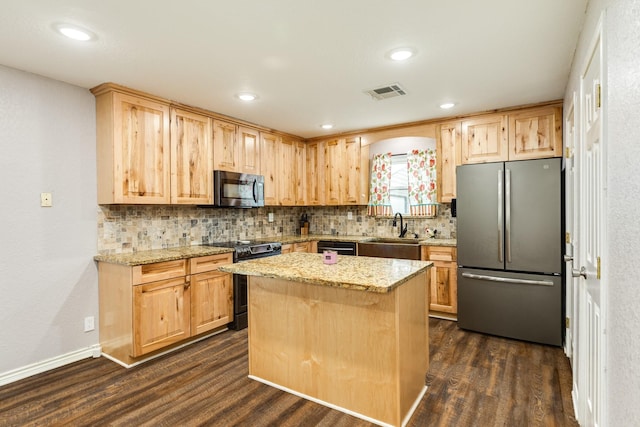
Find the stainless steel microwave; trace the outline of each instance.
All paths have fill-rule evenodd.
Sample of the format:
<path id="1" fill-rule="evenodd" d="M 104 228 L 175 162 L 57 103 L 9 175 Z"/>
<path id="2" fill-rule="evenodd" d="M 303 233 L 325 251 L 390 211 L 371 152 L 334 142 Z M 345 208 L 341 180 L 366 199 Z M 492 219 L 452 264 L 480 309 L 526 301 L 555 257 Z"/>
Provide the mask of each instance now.
<path id="1" fill-rule="evenodd" d="M 220 207 L 228 207 L 243 208 L 260 207 L 264 206 L 264 176 L 260 175 L 246 174 L 216 170 L 213 173 L 214 192 L 213 199 L 213 205 Z"/>

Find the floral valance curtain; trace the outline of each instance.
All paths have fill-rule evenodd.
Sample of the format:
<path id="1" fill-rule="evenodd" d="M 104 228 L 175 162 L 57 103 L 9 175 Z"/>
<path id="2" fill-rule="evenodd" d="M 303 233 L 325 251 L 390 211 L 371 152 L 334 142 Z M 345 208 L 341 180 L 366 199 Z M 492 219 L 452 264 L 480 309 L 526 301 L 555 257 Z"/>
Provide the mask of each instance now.
<path id="1" fill-rule="evenodd" d="M 368 207 L 368 215 L 392 215 L 389 190 L 391 179 L 391 153 L 375 154 L 372 161 L 370 189 L 370 195 Z"/>
<path id="2" fill-rule="evenodd" d="M 407 154 L 408 182 L 408 191 L 410 207 L 410 215 L 415 216 L 428 216 L 432 217 L 436 215 L 437 204 L 436 183 L 436 152 L 431 148 L 426 150 L 413 150 Z"/>

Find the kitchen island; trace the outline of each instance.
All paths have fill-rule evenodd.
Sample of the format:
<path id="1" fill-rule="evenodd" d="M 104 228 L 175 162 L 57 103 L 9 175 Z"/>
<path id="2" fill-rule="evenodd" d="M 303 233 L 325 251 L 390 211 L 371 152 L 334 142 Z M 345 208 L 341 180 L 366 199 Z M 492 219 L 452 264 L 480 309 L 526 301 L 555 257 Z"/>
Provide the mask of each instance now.
<path id="1" fill-rule="evenodd" d="M 249 374 L 250 378 L 381 425 L 401 426 L 406 424 L 426 390 L 425 378 L 428 368 L 428 273 L 430 262 L 378 258 L 339 256 L 337 264 L 323 264 L 323 254 L 292 253 L 218 267 L 221 271 L 249 275 Z"/>

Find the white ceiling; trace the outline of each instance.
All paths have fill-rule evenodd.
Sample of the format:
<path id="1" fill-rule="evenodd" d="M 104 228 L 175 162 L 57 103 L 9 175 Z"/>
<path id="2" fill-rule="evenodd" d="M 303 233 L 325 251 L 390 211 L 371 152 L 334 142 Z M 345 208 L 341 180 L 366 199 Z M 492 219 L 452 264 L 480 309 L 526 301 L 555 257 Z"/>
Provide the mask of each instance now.
<path id="1" fill-rule="evenodd" d="M 112 82 L 307 138 L 329 134 L 558 99 L 562 98 L 588 0 L 179 0 L 2 0 L 0 18 L 0 64 L 89 88 L 104 82 Z M 54 23 L 77 24 L 96 33 L 98 40 L 84 43 L 67 39 L 51 30 Z M 362 91 L 398 81 L 409 95 L 375 102 Z M 404 63 L 394 63 L 385 57 L 390 49 L 411 45 L 419 54 Z M 233 97 L 240 91 L 256 92 L 260 98 L 249 105 Z M 446 112 L 437 106 L 448 100 L 458 104 Z M 325 121 L 336 124 L 330 132 L 319 127 Z"/>

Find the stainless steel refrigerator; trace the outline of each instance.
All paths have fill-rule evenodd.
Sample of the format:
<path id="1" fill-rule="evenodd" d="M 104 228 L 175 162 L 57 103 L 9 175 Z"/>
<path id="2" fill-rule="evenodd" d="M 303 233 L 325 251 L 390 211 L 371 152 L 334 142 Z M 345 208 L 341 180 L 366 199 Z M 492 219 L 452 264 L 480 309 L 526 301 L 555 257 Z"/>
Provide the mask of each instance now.
<path id="1" fill-rule="evenodd" d="M 518 161 L 458 166 L 456 171 L 457 185 L 458 323 L 460 328 L 506 337 L 547 344 L 561 346 L 563 339 L 563 280 L 562 269 L 563 235 L 562 224 L 563 204 L 561 158 Z"/>

